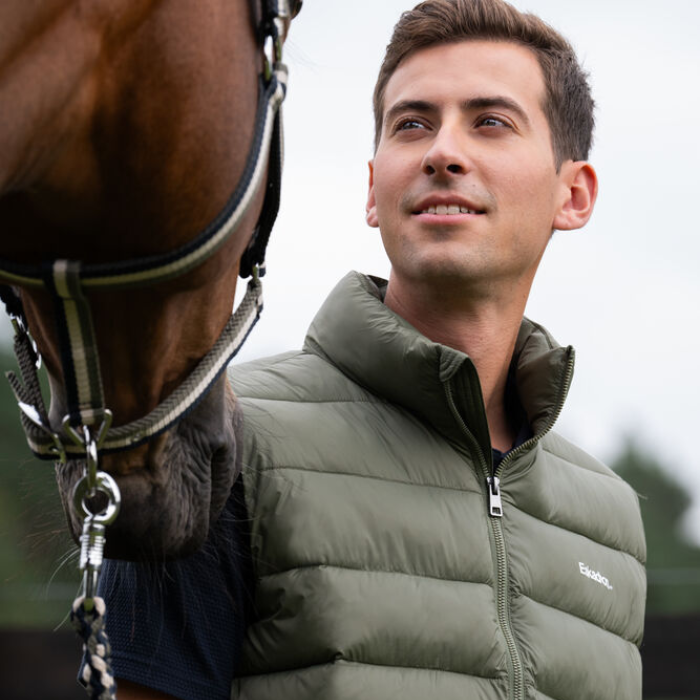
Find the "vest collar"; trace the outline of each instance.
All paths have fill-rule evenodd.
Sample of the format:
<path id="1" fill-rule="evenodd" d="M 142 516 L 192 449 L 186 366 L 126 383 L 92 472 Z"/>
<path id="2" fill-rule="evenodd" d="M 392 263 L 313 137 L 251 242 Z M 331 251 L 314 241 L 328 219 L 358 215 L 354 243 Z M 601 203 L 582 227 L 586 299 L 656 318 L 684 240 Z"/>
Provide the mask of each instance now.
<path id="1" fill-rule="evenodd" d="M 451 384 L 453 396 L 458 397 L 458 409 L 466 424 L 484 447 L 490 446 L 478 376 L 470 358 L 462 352 L 429 340 L 382 303 L 387 281 L 352 272 L 343 278 L 329 296 L 312 323 L 306 339 L 305 349 L 325 357 L 355 382 L 373 393 L 418 415 L 452 440 L 463 441 L 463 435 L 446 400 L 446 383 Z M 571 382 L 574 356 L 573 347 L 560 347 L 544 328 L 524 318 L 518 335 L 514 356 L 516 385 L 521 402 L 535 436 L 539 436 L 551 428 L 562 407 Z"/>

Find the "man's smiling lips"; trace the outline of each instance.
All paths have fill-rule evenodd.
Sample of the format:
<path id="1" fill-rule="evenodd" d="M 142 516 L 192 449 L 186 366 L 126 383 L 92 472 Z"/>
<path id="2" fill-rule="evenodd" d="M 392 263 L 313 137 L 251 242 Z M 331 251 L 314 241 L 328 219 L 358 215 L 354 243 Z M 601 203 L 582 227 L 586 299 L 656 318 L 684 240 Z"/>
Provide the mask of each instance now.
<path id="1" fill-rule="evenodd" d="M 422 220 L 434 223 L 456 223 L 472 217 L 482 215 L 486 213 L 485 211 L 474 204 L 460 197 L 452 196 L 443 196 L 437 197 L 433 196 L 420 201 L 413 210 L 412 214 Z"/>

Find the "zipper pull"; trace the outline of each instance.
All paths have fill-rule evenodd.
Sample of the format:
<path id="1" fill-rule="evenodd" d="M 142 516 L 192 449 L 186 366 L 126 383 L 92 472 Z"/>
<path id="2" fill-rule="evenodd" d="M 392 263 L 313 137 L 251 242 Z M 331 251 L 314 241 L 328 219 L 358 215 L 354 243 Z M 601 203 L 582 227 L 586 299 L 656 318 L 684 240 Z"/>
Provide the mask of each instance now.
<path id="1" fill-rule="evenodd" d="M 502 517 L 503 513 L 500 486 L 500 479 L 495 476 L 487 477 L 487 481 L 489 497 L 489 514 L 494 517 Z"/>

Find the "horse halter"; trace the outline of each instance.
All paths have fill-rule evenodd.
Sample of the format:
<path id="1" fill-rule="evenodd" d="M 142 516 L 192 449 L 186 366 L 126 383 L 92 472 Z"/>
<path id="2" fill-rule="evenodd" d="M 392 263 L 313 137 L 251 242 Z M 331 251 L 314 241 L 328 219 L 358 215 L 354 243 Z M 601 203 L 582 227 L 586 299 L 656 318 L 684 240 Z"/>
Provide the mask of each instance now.
<path id="1" fill-rule="evenodd" d="M 86 456 L 91 463 L 90 454 L 113 452 L 135 447 L 168 430 L 197 405 L 237 353 L 261 314 L 265 250 L 278 210 L 282 160 L 282 135 L 280 107 L 286 93 L 287 70 L 282 61 L 282 47 L 288 24 L 300 9 L 301 1 L 292 0 L 292 10 L 288 0 L 264 0 L 259 32 L 264 54 L 264 70 L 261 76 L 254 135 L 240 182 L 219 215 L 190 242 L 170 252 L 121 262 L 94 264 L 59 259 L 29 266 L 0 259 L 0 277 L 13 285 L 47 289 L 54 302 L 68 411 L 58 432 L 51 427 L 37 378 L 40 358 L 28 331 L 18 293 L 6 284 L 0 286 L 0 294 L 15 327 L 15 349 L 23 382 L 12 372 L 6 373 L 21 410 L 21 419 L 30 449 L 39 458 L 65 462 L 69 456 Z M 121 426 L 111 427 L 112 416 L 104 401 L 98 354 L 87 291 L 93 289 L 116 290 L 153 285 L 179 276 L 203 263 L 224 244 L 247 213 L 261 186 L 266 186 L 263 207 L 248 247 L 241 260 L 240 276 L 252 276 L 244 298 L 210 351 L 200 361 L 188 378 L 169 396 L 146 416 Z M 269 152 L 267 182 L 265 183 L 265 160 Z"/>
<path id="2" fill-rule="evenodd" d="M 102 563 L 106 528 L 118 515 L 121 498 L 117 484 L 110 475 L 97 469 L 98 454 L 133 448 L 168 430 L 200 402 L 240 348 L 262 312 L 261 276 L 264 272 L 265 248 L 277 214 L 282 161 L 282 137 L 280 107 L 286 93 L 287 70 L 282 61 L 282 45 L 292 16 L 288 0 L 264 0 L 259 34 L 264 56 L 264 69 L 260 80 L 254 137 L 240 182 L 217 218 L 190 242 L 170 252 L 117 263 L 89 264 L 61 259 L 30 266 L 0 259 L 0 277 L 13 285 L 46 289 L 53 298 L 68 411 L 59 430 L 51 428 L 38 377 L 40 357 L 27 329 L 19 293 L 7 284 L 0 285 L 0 294 L 15 327 L 14 345 L 22 381 L 12 372 L 6 373 L 21 410 L 20 417 L 30 449 L 37 457 L 65 463 L 71 455 L 85 458 L 84 473 L 73 491 L 74 509 L 84 517 L 79 568 L 84 572 L 84 602 L 79 608 L 92 611 Z M 257 192 L 264 185 L 266 189 L 261 214 L 241 263 L 241 276 L 252 276 L 242 301 L 217 340 L 183 383 L 146 416 L 121 426 L 111 428 L 112 414 L 105 405 L 98 353 L 87 290 L 118 290 L 156 284 L 179 276 L 203 263 L 223 245 L 249 210 Z M 105 506 L 93 500 L 97 493 L 107 498 Z M 265 161 L 269 152 L 268 175 L 265 183 Z M 294 3 L 295 14 L 301 4 Z"/>
<path id="3" fill-rule="evenodd" d="M 74 508 L 83 516 L 80 559 L 83 582 L 82 595 L 74 601 L 70 619 L 84 642 L 86 664 L 81 677 L 91 698 L 115 698 L 115 684 L 110 661 L 110 649 L 104 626 L 105 602 L 96 594 L 103 561 L 106 529 L 118 516 L 121 500 L 118 486 L 110 475 L 97 469 L 99 452 L 112 452 L 135 447 L 164 432 L 181 419 L 203 398 L 244 342 L 262 312 L 261 277 L 264 273 L 265 248 L 278 211 L 282 161 L 281 104 L 286 94 L 287 69 L 282 62 L 282 48 L 290 21 L 301 8 L 301 0 L 263 0 L 258 40 L 263 45 L 264 67 L 260 80 L 254 135 L 240 182 L 219 215 L 189 243 L 170 252 L 112 264 L 90 264 L 60 259 L 30 266 L 0 259 L 0 294 L 15 327 L 15 346 L 22 382 L 11 372 L 6 373 L 21 410 L 20 416 L 30 448 L 38 458 L 67 462 L 68 456 L 85 456 L 84 473 L 73 491 Z M 265 186 L 263 206 L 251 240 L 240 262 L 241 277 L 252 276 L 244 298 L 210 351 L 204 357 L 185 381 L 148 415 L 122 426 L 111 428 L 112 414 L 105 405 L 98 353 L 87 292 L 92 289 L 118 290 L 156 284 L 175 278 L 203 263 L 222 246 L 249 210 L 258 190 Z M 45 288 L 53 298 L 68 410 L 60 432 L 51 428 L 37 375 L 41 359 L 28 331 L 19 293 L 9 285 Z M 268 155 L 267 179 L 265 183 L 265 160 Z"/>

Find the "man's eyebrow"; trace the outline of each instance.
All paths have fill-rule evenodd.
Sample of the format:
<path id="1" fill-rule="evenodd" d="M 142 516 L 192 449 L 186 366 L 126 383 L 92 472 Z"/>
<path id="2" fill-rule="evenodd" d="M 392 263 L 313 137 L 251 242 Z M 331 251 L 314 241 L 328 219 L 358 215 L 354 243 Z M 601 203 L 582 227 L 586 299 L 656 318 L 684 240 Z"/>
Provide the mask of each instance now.
<path id="1" fill-rule="evenodd" d="M 496 95 L 497 96 L 480 96 L 467 99 L 462 104 L 464 111 L 475 111 L 494 108 L 506 109 L 514 113 L 528 126 L 532 123 L 524 109 L 515 101 L 508 97 Z M 427 113 L 436 111 L 439 107 L 434 103 L 423 100 L 402 100 L 393 105 L 385 114 L 385 123 L 389 123 L 398 115 L 407 112 Z"/>
<path id="2" fill-rule="evenodd" d="M 471 111 L 476 111 L 485 109 L 498 108 L 509 110 L 514 113 L 523 121 L 526 126 L 530 126 L 531 122 L 524 109 L 515 101 L 509 97 L 501 96 L 483 96 L 468 99 L 463 102 L 463 109 Z"/>
<path id="3" fill-rule="evenodd" d="M 393 105 L 386 113 L 383 122 L 388 123 L 396 117 L 396 116 L 405 112 L 416 112 L 424 114 L 428 112 L 435 111 L 438 107 L 434 104 L 424 100 L 402 100 Z"/>

